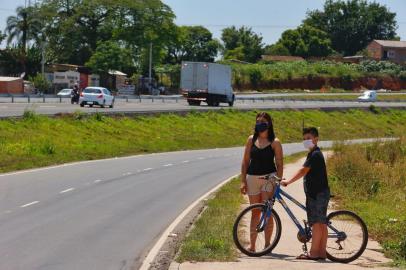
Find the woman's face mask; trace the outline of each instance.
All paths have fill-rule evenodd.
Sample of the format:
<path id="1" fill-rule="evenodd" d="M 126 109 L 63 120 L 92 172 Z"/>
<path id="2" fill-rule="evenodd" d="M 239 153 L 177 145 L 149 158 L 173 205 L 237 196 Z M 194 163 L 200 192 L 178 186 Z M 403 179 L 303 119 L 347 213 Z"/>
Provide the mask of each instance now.
<path id="1" fill-rule="evenodd" d="M 264 122 L 258 122 L 260 123 L 256 123 L 255 127 L 255 131 L 259 133 L 261 133 L 267 130 L 268 130 L 268 124 Z"/>

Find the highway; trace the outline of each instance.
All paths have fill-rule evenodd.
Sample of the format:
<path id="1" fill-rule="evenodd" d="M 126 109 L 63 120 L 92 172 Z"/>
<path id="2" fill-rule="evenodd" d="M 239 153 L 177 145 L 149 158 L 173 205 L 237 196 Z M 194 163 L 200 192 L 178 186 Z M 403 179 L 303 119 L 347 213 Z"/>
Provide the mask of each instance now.
<path id="1" fill-rule="evenodd" d="M 202 150 L 154 154 L 68 164 L 53 167 L 0 175 L 0 270 L 65 270 L 80 269 L 93 270 L 137 269 L 148 250 L 169 224 L 190 204 L 225 179 L 238 173 L 243 148 L 235 148 Z M 304 151 L 302 144 L 284 144 L 285 154 Z M 332 142 L 323 142 L 323 146 L 330 146 Z"/>
<path id="2" fill-rule="evenodd" d="M 66 103 L 42 103 L 41 99 L 32 100 L 33 103 L 0 103 L 0 117 L 18 117 L 24 114 L 24 110 L 29 110 L 34 111 L 39 114 L 48 115 L 53 115 L 63 113 L 72 113 L 78 111 L 86 113 L 93 113 L 97 112 L 117 114 L 121 113 L 130 114 L 136 113 L 177 112 L 198 111 L 229 109 L 229 105 L 223 104 L 219 107 L 210 107 L 206 105 L 198 106 L 189 106 L 184 99 L 162 99 L 144 99 L 140 101 L 136 99 L 127 101 L 125 100 L 117 100 L 114 109 L 106 108 L 104 109 L 96 107 L 91 108 L 87 107 L 82 108 L 77 105 L 73 105 Z M 406 108 L 406 102 L 385 102 L 361 103 L 354 101 L 317 101 L 267 100 L 238 100 L 233 108 L 239 110 L 262 109 L 333 109 L 366 108 L 372 104 L 377 107 L 390 108 Z"/>

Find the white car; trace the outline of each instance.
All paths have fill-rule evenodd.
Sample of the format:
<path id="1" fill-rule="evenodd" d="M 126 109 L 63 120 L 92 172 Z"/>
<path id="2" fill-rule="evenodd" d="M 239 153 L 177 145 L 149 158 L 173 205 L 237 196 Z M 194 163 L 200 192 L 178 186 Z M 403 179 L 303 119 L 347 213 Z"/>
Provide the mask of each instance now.
<path id="1" fill-rule="evenodd" d="M 113 109 L 115 99 L 114 98 L 114 97 L 108 89 L 101 87 L 88 87 L 84 89 L 80 95 L 79 103 L 81 107 L 85 107 L 83 106 L 88 105 L 92 107 L 95 105 L 100 106 L 103 108 L 107 106 L 108 106 Z"/>
<path id="2" fill-rule="evenodd" d="M 365 91 L 362 96 L 359 96 L 358 99 L 359 102 L 375 102 L 377 99 L 377 92 L 373 90 L 367 90 L 369 91 Z"/>
<path id="3" fill-rule="evenodd" d="M 74 90 L 70 89 L 63 89 L 57 93 L 57 96 L 60 97 L 71 97 L 72 91 Z"/>

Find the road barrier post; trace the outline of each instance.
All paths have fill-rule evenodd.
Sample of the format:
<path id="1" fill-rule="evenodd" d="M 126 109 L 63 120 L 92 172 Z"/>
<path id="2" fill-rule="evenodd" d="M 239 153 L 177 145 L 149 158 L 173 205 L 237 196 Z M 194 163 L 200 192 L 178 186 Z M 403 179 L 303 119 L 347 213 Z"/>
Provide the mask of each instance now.
<path id="1" fill-rule="evenodd" d="M 30 103 L 30 95 L 28 95 L 28 103 Z"/>
<path id="2" fill-rule="evenodd" d="M 12 103 L 14 103 L 14 96 L 11 96 Z"/>
<path id="3" fill-rule="evenodd" d="M 45 96 L 43 96 L 43 103 L 45 103 Z"/>

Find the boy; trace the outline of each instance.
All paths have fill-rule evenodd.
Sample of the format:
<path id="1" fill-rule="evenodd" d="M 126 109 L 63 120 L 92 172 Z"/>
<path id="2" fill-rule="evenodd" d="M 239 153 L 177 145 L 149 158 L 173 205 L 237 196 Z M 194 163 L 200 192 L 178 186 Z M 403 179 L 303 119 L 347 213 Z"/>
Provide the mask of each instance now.
<path id="1" fill-rule="evenodd" d="M 306 196 L 306 201 L 307 217 L 309 225 L 312 227 L 312 244 L 309 254 L 303 254 L 297 257 L 297 259 L 310 260 L 326 260 L 327 229 L 326 221 L 327 208 L 330 197 L 325 160 L 323 155 L 320 149 L 317 145 L 319 137 L 317 128 L 312 127 L 303 129 L 303 144 L 309 151 L 307 158 L 302 168 L 289 180 L 283 180 L 281 183 L 284 187 L 304 177 L 304 189 Z"/>

